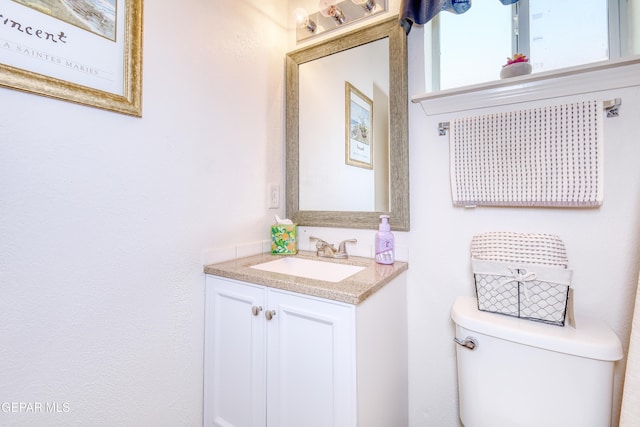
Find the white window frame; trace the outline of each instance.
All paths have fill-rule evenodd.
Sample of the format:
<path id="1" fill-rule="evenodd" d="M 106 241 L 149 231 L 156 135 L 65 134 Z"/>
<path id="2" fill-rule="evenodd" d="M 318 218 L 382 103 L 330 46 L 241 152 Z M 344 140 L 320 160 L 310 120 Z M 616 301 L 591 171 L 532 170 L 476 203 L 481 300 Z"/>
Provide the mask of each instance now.
<path id="1" fill-rule="evenodd" d="M 628 0 L 607 0 L 608 4 L 609 59 L 610 60 L 617 60 L 627 55 L 631 50 L 628 40 L 629 29 L 626 21 L 621 21 L 620 16 L 628 16 L 629 10 Z M 438 91 L 440 87 L 440 20 L 438 14 L 430 22 L 425 25 L 425 56 L 426 88 L 432 88 L 432 91 Z M 519 20 L 519 15 L 528 16 L 529 0 L 521 0 L 510 6 L 512 10 L 512 53 L 519 52 L 530 57 L 529 34 L 529 20 Z M 497 1 L 495 0 L 483 0 L 487 1 Z"/>

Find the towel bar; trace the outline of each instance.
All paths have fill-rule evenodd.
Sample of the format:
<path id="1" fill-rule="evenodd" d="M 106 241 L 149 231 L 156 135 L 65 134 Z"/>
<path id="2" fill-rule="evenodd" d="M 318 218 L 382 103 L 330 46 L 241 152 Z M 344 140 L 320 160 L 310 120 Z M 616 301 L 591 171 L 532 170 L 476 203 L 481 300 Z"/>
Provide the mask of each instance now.
<path id="1" fill-rule="evenodd" d="M 614 98 L 616 99 L 604 101 L 603 103 L 607 118 L 618 117 L 619 115 L 619 108 L 622 104 L 621 98 Z M 439 136 L 444 136 L 450 128 L 450 122 L 439 122 L 438 127 L 438 132 Z"/>

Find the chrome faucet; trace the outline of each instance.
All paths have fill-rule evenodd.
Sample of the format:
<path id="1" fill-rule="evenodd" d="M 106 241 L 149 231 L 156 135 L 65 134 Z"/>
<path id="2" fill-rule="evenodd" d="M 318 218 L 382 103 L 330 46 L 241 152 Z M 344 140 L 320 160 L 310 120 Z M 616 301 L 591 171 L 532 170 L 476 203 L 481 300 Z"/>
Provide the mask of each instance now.
<path id="1" fill-rule="evenodd" d="M 348 254 L 346 250 L 346 243 L 357 243 L 357 239 L 350 239 L 341 241 L 337 250 L 334 245 L 327 242 L 322 239 L 316 237 L 310 236 L 309 239 L 310 241 L 315 240 L 316 242 L 317 256 L 320 257 L 339 258 L 344 259 L 348 258 Z"/>

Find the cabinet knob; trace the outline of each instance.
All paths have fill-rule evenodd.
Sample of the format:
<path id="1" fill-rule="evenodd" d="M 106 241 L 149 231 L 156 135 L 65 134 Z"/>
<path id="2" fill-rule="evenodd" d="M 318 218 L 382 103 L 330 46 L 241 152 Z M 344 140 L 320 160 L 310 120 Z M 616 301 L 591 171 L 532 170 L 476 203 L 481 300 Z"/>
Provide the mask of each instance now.
<path id="1" fill-rule="evenodd" d="M 262 306 L 253 306 L 252 309 L 252 314 L 257 317 L 262 310 L 263 309 Z"/>
<path id="2" fill-rule="evenodd" d="M 268 310 L 266 311 L 265 312 L 265 316 L 267 320 L 272 320 L 272 318 L 276 315 L 276 311 L 274 310 Z"/>

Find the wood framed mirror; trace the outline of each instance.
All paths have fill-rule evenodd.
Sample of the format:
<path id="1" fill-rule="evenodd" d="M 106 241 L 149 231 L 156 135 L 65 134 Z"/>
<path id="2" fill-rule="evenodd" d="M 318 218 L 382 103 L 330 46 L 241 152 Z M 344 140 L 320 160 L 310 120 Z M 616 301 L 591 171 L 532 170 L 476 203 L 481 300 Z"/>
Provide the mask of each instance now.
<path id="1" fill-rule="evenodd" d="M 406 35 L 395 16 L 311 46 L 291 52 L 286 56 L 286 215 L 299 225 L 310 226 L 377 229 L 381 213 L 389 215 L 392 230 L 409 231 L 408 107 Z"/>

